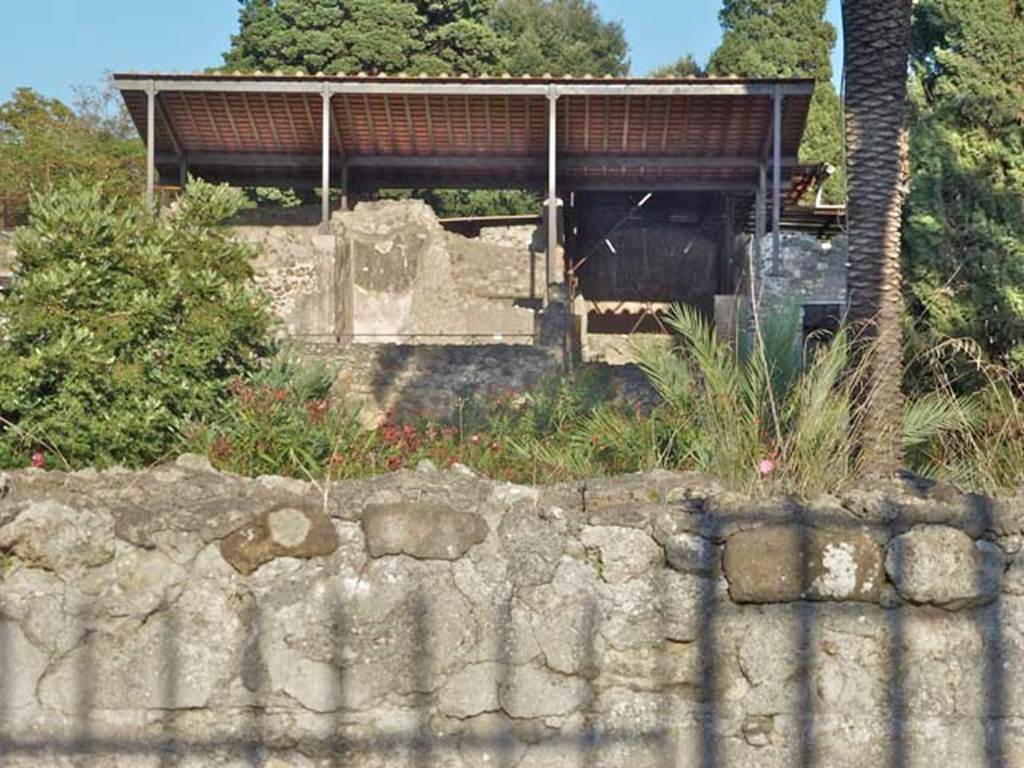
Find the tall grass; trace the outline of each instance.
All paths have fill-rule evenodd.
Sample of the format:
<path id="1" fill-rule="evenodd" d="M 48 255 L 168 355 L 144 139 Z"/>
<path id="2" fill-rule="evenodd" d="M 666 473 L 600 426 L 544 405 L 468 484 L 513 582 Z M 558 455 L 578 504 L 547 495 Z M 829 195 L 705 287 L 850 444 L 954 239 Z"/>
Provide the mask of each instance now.
<path id="1" fill-rule="evenodd" d="M 415 467 L 427 459 L 440 468 L 463 463 L 492 478 L 538 484 L 664 468 L 695 469 L 710 474 L 731 490 L 758 495 L 786 493 L 807 497 L 836 492 L 864 479 L 864 467 L 874 463 L 864 449 L 865 412 L 876 405 L 865 376 L 873 350 L 848 329 L 801 345 L 799 312 L 789 309 L 766 316 L 732 345 L 719 339 L 706 319 L 694 309 L 677 306 L 666 320 L 680 341 L 674 349 L 661 344 L 638 348 L 641 366 L 662 400 L 656 404 L 629 403 L 617 396 L 607 373 L 584 368 L 572 376 L 555 377 L 528 391 L 499 390 L 470 396 L 450 420 L 399 421 L 389 413 L 375 429 L 365 430 L 357 407 L 333 390 L 334 372 L 279 359 L 246 381 L 232 383 L 221 419 L 191 425 L 184 433 L 183 448 L 207 452 L 218 467 L 243 474 L 275 473 L 307 478 L 350 478 Z M 902 427 L 908 470 L 978 491 L 995 492 L 1024 485 L 1024 409 L 1019 396 L 1024 387 L 1007 372 L 976 361 L 971 387 L 946 373 L 963 367 L 944 364 L 939 353 L 929 356 L 930 383 L 908 398 Z"/>
<path id="2" fill-rule="evenodd" d="M 905 436 L 909 465 L 920 475 L 948 481 L 965 488 L 992 493 L 1004 492 L 1024 487 L 1024 408 L 1021 397 L 1024 392 L 1024 382 L 1009 369 L 988 363 L 971 345 L 958 341 L 942 343 L 923 356 L 930 383 L 925 392 L 914 399 L 908 408 Z M 964 370 L 962 364 L 964 355 L 971 361 L 970 383 L 965 385 L 964 375 L 950 372 Z M 949 360 L 951 354 L 960 357 L 956 362 Z"/>
<path id="3" fill-rule="evenodd" d="M 865 413 L 877 405 L 867 374 L 875 348 L 848 327 L 828 339 L 812 339 L 801 348 L 798 313 L 789 309 L 766 316 L 752 331 L 742 335 L 737 348 L 718 339 L 707 321 L 693 308 L 676 307 L 666 321 L 682 342 L 674 349 L 642 348 L 640 363 L 690 442 L 682 462 L 719 478 L 728 487 L 746 493 L 793 493 L 804 496 L 835 492 L 863 479 L 874 458 L 865 452 Z M 902 427 L 907 469 L 921 476 L 945 480 L 973 490 L 995 493 L 1024 486 L 1024 410 L 1020 396 L 1024 386 L 1007 371 L 974 359 L 976 385 L 967 390 L 946 372 L 957 367 L 941 365 L 933 354 L 931 385 L 907 398 Z M 951 343 L 946 346 L 963 351 L 962 346 Z"/>
<path id="4" fill-rule="evenodd" d="M 670 352 L 648 348 L 640 351 L 641 366 L 691 438 L 687 459 L 698 469 L 717 477 L 728 486 L 747 493 L 785 491 L 806 495 L 837 490 L 855 477 L 864 458 L 855 451 L 859 417 L 854 394 L 860 381 L 856 371 L 850 372 L 851 345 L 846 332 L 806 348 L 800 347 L 799 314 L 792 308 L 763 318 L 756 333 L 743 334 L 737 349 L 719 339 L 705 318 L 693 308 L 675 307 L 666 321 L 683 343 Z"/>

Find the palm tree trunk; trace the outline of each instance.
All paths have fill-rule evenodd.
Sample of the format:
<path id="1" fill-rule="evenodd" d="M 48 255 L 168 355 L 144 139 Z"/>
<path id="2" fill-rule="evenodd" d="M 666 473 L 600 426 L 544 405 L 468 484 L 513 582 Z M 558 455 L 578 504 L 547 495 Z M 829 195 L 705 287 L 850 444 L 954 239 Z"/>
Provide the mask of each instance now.
<path id="1" fill-rule="evenodd" d="M 887 473 L 899 468 L 902 462 L 902 336 L 903 310 L 900 261 L 901 229 L 907 159 L 907 138 L 904 119 L 907 84 L 912 0 L 843 0 L 845 44 L 849 246 L 848 281 L 851 323 L 871 342 L 871 354 L 861 360 L 867 373 L 862 394 L 864 436 L 859 445 L 866 470 L 873 473 Z"/>

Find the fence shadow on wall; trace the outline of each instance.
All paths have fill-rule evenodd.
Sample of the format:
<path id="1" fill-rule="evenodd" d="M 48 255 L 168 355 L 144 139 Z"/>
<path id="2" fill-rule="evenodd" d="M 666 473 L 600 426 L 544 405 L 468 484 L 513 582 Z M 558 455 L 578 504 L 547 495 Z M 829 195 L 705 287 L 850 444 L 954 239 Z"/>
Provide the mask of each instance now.
<path id="1" fill-rule="evenodd" d="M 238 707 L 243 717 L 235 730 L 202 741 L 183 735 L 180 721 L 187 713 L 179 708 L 181 679 L 180 641 L 184 630 L 171 610 L 162 613 L 161 643 L 154 655 L 160 668 L 159 737 L 108 739 L 99 734 L 94 695 L 99 671 L 94 645 L 94 616 L 87 610 L 77 616 L 84 639 L 74 676 L 72 735 L 56 739 L 37 733 L 29 737 L 9 732 L 0 733 L 0 755 L 19 764 L 45 764 L 56 758 L 72 758 L 75 765 L 89 765 L 104 758 L 145 758 L 167 767 L 208 756 L 230 754 L 252 766 L 264 766 L 275 749 L 286 753 L 290 747 L 267 742 L 269 681 L 263 644 L 267 629 L 255 595 L 241 595 L 245 643 L 240 650 L 242 683 L 249 699 Z M 693 759 L 683 759 L 678 742 L 681 727 L 664 696 L 653 728 L 609 727 L 585 693 L 581 700 L 582 726 L 574 732 L 548 736 L 543 743 L 569 754 L 579 766 L 605 765 L 608 753 L 624 747 L 644 750 L 645 765 L 712 768 L 732 763 L 723 739 L 718 623 L 724 607 L 716 579 L 702 578 L 697 603 L 696 651 L 698 655 L 697 736 L 683 747 Z M 359 756 L 405 754 L 416 768 L 438 765 L 442 756 L 457 750 L 462 756 L 487 753 L 495 766 L 515 768 L 522 744 L 511 718 L 495 733 L 436 735 L 433 726 L 438 681 L 431 678 L 434 652 L 429 594 L 421 588 L 406 596 L 406 613 L 410 626 L 408 654 L 417 661 L 406 683 L 415 712 L 412 726 L 400 731 L 357 737 L 343 733 L 348 721 L 342 706 L 324 717 L 334 735 L 293 745 L 297 752 L 327 756 L 330 766 L 360 765 Z M 984 749 L 986 768 L 1006 767 L 1005 721 L 1007 713 L 1006 665 L 1007 653 L 1001 598 L 972 612 L 983 643 Z M 825 603 L 793 603 L 794 629 L 790 647 L 779 652 L 794 654 L 797 674 L 796 740 L 793 765 L 802 768 L 828 768 L 816 748 L 817 705 L 813 688 L 812 664 L 817 633 Z M 915 713 L 908 711 L 905 608 L 884 610 L 887 627 L 887 681 L 888 757 L 883 764 L 889 768 L 905 768 L 914 763 L 907 728 Z M 351 619 L 345 601 L 335 595 L 323 609 L 329 612 L 332 639 L 330 687 L 337 702 L 347 701 Z M 496 685 L 501 692 L 512 688 L 515 645 L 511 598 L 496 606 L 493 658 L 497 663 Z M 582 677 L 593 677 L 598 663 L 597 643 L 606 617 L 593 593 L 582 604 L 579 630 Z M 20 661 L 12 652 L 8 625 L 0 621 L 0 723 L 7 721 L 8 684 Z M 700 536 L 717 542 L 731 523 L 777 523 L 778 518 L 747 513 L 736 517 L 702 515 Z M 892 508 L 889 522 L 875 526 L 875 533 L 890 538 L 909 529 L 898 509 Z M 673 675 L 664 652 L 658 656 L 653 690 L 668 690 Z M 993 512 L 982 499 L 976 497 L 972 524 L 990 530 Z M 813 526 L 865 528 L 863 522 L 815 514 Z M 802 530 L 801 551 L 808 555 L 810 522 L 799 509 L 791 522 Z M 663 602 L 669 586 L 658 576 L 654 587 Z M 807 587 L 810 577 L 805 567 L 802 577 Z"/>

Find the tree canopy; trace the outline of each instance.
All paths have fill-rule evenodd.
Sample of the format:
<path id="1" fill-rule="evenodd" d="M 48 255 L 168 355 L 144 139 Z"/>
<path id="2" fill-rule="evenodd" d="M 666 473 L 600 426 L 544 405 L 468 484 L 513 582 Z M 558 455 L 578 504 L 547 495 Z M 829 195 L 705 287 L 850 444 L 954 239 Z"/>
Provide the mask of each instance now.
<path id="1" fill-rule="evenodd" d="M 65 179 L 76 177 L 103 179 L 108 189 L 117 192 L 138 191 L 144 177 L 143 150 L 118 113 L 112 116 L 107 112 L 108 100 L 104 92 L 86 91 L 75 110 L 57 99 L 46 98 L 30 88 L 18 88 L 8 101 L 0 104 L 0 190 L 16 195 L 47 188 Z"/>
<path id="2" fill-rule="evenodd" d="M 649 76 L 656 78 L 681 78 L 696 77 L 704 75 L 704 71 L 691 54 L 685 54 L 679 58 L 673 63 L 659 67 L 652 71 Z"/>
<path id="3" fill-rule="evenodd" d="M 917 333 L 928 345 L 949 337 L 972 339 L 990 359 L 1024 372 L 1024 21 L 1019 8 L 1005 0 L 921 0 L 915 12 L 911 92 L 911 188 L 905 216 L 904 263 Z"/>
<path id="4" fill-rule="evenodd" d="M 227 68 L 245 70 L 302 70 L 312 74 L 319 72 L 379 73 L 422 72 L 435 73 L 492 70 L 504 59 L 505 46 L 487 22 L 494 0 L 240 0 L 240 27 L 224 57 Z"/>
<path id="5" fill-rule="evenodd" d="M 504 63 L 504 70 L 516 75 L 529 74 L 623 76 L 629 73 L 628 46 L 622 24 L 603 20 L 595 4 L 589 0 L 501 0 L 494 9 L 492 20 L 495 30 L 509 44 L 509 52 Z"/>
<path id="6" fill-rule="evenodd" d="M 594 3 L 584 0 L 323 0 L 240 0 L 240 28 L 224 58 L 227 69 L 252 70 L 301 70 L 309 73 L 366 72 L 372 74 L 424 73 L 474 74 L 508 72 L 515 74 L 624 74 L 628 71 L 627 46 L 621 25 L 604 21 Z"/>
<path id="7" fill-rule="evenodd" d="M 832 81 L 831 52 L 836 42 L 837 31 L 825 17 L 828 0 L 724 0 L 720 18 L 724 33 L 722 42 L 709 61 L 708 73 L 719 76 L 764 77 L 807 77 L 816 80 L 817 86 L 801 151 L 801 161 L 809 163 L 831 163 L 838 171 L 826 187 L 826 199 L 832 201 L 843 200 L 845 187 L 842 169 L 843 132 L 841 103 Z"/>

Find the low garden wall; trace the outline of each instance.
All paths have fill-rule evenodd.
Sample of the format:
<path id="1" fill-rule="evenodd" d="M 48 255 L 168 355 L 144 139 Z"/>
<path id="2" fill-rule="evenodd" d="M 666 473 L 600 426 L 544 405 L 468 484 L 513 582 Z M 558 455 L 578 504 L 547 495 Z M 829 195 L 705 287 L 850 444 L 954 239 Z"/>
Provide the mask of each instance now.
<path id="1" fill-rule="evenodd" d="M 4 479 L 0 507 L 0 748 L 6 766 L 234 766 L 390 768 L 394 766 L 557 768 L 564 766 L 827 766 L 831 767 L 1024 765 L 1024 557 L 1024 500 L 993 501 L 911 481 L 887 483 L 806 505 L 739 498 L 694 475 L 659 473 L 544 488 L 492 483 L 459 468 L 441 473 L 432 468 L 324 487 L 280 478 L 241 479 L 216 473 L 200 458 L 188 457 L 148 472 L 15 473 Z"/>

